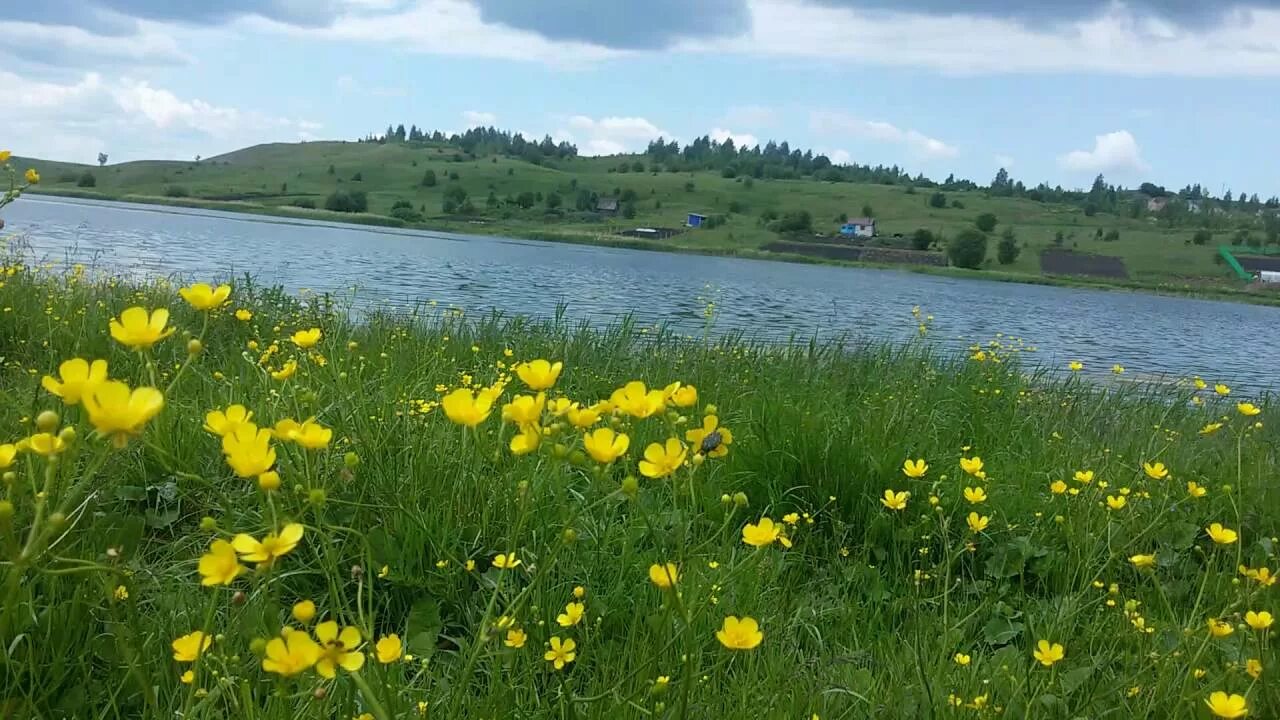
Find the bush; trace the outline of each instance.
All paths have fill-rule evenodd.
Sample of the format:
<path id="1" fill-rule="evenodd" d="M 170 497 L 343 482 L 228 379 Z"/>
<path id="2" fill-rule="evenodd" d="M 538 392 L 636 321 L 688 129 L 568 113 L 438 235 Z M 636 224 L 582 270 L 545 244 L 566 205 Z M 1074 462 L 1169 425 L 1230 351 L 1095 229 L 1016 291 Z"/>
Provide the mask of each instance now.
<path id="1" fill-rule="evenodd" d="M 1018 245 L 1012 228 L 1006 228 L 997 246 L 997 260 L 1002 265 L 1009 265 L 1015 262 L 1020 253 L 1021 249 Z"/>
<path id="2" fill-rule="evenodd" d="M 82 187 L 91 188 L 96 186 L 96 178 L 90 171 L 86 170 L 77 178 L 77 186 Z"/>
<path id="3" fill-rule="evenodd" d="M 630 201 L 622 204 L 621 213 L 624 218 L 631 219 L 635 217 L 637 213 L 636 201 Z"/>
<path id="4" fill-rule="evenodd" d="M 621 203 L 636 201 L 638 198 L 638 194 L 634 189 L 628 188 L 618 193 L 616 193 Z"/>
<path id="5" fill-rule="evenodd" d="M 726 166 L 721 170 L 722 177 L 728 179 L 732 179 L 736 177 L 738 172 L 736 167 L 731 164 Z"/>
<path id="6" fill-rule="evenodd" d="M 932 245 L 935 239 L 934 235 L 929 229 L 921 228 L 915 231 L 911 237 L 911 245 L 914 250 L 921 251 L 928 250 Z"/>
<path id="7" fill-rule="evenodd" d="M 694 192 L 695 188 L 695 184 L 693 181 L 689 181 L 684 184 L 684 190 L 689 193 Z"/>
<path id="8" fill-rule="evenodd" d="M 975 220 L 975 224 L 978 229 L 986 233 L 992 232 L 997 225 L 997 217 L 992 213 L 987 212 L 979 215 Z"/>
<path id="9" fill-rule="evenodd" d="M 743 184 L 744 189 L 750 189 L 754 187 L 754 180 L 751 176 L 744 179 Z"/>
<path id="10" fill-rule="evenodd" d="M 1085 205 L 1084 209 L 1084 213 L 1086 217 L 1093 217 L 1098 213 L 1098 207 L 1094 202 L 1090 202 Z"/>
<path id="11" fill-rule="evenodd" d="M 935 192 L 930 196 L 929 205 L 934 208 L 945 209 L 947 205 L 947 199 L 945 194 L 941 192 Z"/>
<path id="12" fill-rule="evenodd" d="M 455 171 L 451 171 L 448 176 L 450 181 L 458 181 L 460 178 L 459 174 Z"/>
<path id="13" fill-rule="evenodd" d="M 1211 243 L 1213 238 L 1212 233 L 1206 229 L 1201 229 L 1195 233 L 1192 239 L 1193 243 L 1197 245 L 1205 245 Z"/>
<path id="14" fill-rule="evenodd" d="M 363 177 L 362 172 L 357 171 L 351 178 L 351 182 L 363 182 Z"/>
<path id="15" fill-rule="evenodd" d="M 190 195 L 189 190 L 183 186 L 179 185 L 169 185 L 164 190 L 164 194 L 166 197 L 179 198 L 184 198 Z"/>
<path id="16" fill-rule="evenodd" d="M 315 201 L 309 198 L 296 198 L 291 203 L 292 206 L 306 209 L 315 209 L 316 205 Z"/>
<path id="17" fill-rule="evenodd" d="M 516 205 L 523 209 L 530 209 L 536 202 L 536 195 L 531 191 L 523 191 L 516 196 L 515 201 Z"/>
<path id="18" fill-rule="evenodd" d="M 728 206 L 728 212 L 732 213 L 741 214 L 745 211 L 745 206 L 740 201 L 736 200 L 731 200 Z"/>
<path id="19" fill-rule="evenodd" d="M 966 229 L 955 236 L 948 244 L 947 253 L 951 264 L 957 267 L 972 269 L 980 269 L 986 258 L 987 246 L 987 238 L 986 234 L 976 229 Z"/>
<path id="20" fill-rule="evenodd" d="M 965 205 L 962 201 L 958 200 L 953 200 L 951 203 L 951 207 L 954 209 L 965 209 Z"/>
<path id="21" fill-rule="evenodd" d="M 429 169 L 424 172 L 421 182 L 421 186 L 426 187 L 434 187 L 437 183 L 437 177 L 434 170 Z"/>
<path id="22" fill-rule="evenodd" d="M 325 209 L 338 212 L 357 213 L 367 212 L 368 207 L 367 196 L 364 191 L 357 191 L 337 190 L 327 197 L 324 205 Z"/>
<path id="23" fill-rule="evenodd" d="M 392 208 L 389 213 L 391 216 L 407 222 L 413 223 L 420 222 L 424 219 L 422 213 L 406 203 L 401 205 L 403 201 L 399 201 Z"/>
<path id="24" fill-rule="evenodd" d="M 559 208 L 563 203 L 563 198 L 558 192 L 552 191 L 545 197 L 545 204 L 548 209 L 553 210 Z"/>
<path id="25" fill-rule="evenodd" d="M 800 210 L 796 211 L 789 211 L 783 214 L 780 218 L 773 222 L 771 229 L 779 233 L 807 233 L 812 232 L 813 228 L 811 214 L 805 210 Z"/>
<path id="26" fill-rule="evenodd" d="M 1119 231 L 1115 229 L 1111 229 L 1104 235 L 1103 240 L 1106 242 L 1114 242 L 1120 240 L 1120 235 Z"/>

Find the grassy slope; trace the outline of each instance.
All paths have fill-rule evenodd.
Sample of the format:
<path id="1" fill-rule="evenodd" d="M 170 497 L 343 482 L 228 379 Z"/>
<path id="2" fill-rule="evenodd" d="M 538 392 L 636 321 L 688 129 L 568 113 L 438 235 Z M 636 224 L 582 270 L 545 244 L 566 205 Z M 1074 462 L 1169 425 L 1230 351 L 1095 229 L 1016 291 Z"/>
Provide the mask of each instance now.
<path id="1" fill-rule="evenodd" d="M 507 158 L 452 162 L 454 149 L 336 142 L 260 145 L 196 163 L 161 161 L 132 162 L 92 169 L 98 182 L 94 191 L 108 195 L 160 196 L 170 185 L 182 185 L 195 197 L 246 197 L 248 202 L 270 206 L 287 205 L 296 198 L 309 197 L 322 207 L 324 197 L 338 187 L 369 192 L 371 213 L 384 215 L 398 198 L 425 207 L 428 217 L 439 214 L 448 173 L 454 171 L 483 215 L 485 199 L 491 189 L 501 198 L 528 190 L 545 194 L 557 189 L 572 206 L 571 182 L 605 195 L 619 189 L 633 188 L 640 197 L 637 218 L 596 223 L 545 220 L 539 207 L 502 221 L 494 211 L 484 232 L 534 232 L 541 230 L 593 239 L 604 233 L 637 226 L 681 226 L 688 212 L 725 213 L 734 199 L 746 207 L 723 228 L 687 233 L 660 244 L 673 248 L 732 251 L 756 248 L 777 237 L 757 221 L 762 210 L 809 209 L 818 229 L 834 233 L 838 214 L 859 215 L 864 204 L 873 207 L 883 233 L 909 233 L 923 226 L 952 236 L 983 212 L 995 213 L 1003 226 L 1013 226 L 1025 249 L 1008 271 L 1039 275 L 1039 250 L 1049 246 L 1059 230 L 1067 237 L 1066 248 L 1124 258 L 1132 279 L 1140 282 L 1236 284 L 1228 270 L 1213 261 L 1213 248 L 1190 245 L 1191 231 L 1156 228 L 1150 221 L 1104 215 L 1088 218 L 1077 208 L 1006 198 L 987 198 L 982 192 L 948 193 L 949 200 L 963 201 L 964 210 L 928 208 L 928 190 L 909 195 L 902 187 L 809 181 L 756 181 L 751 188 L 713 173 L 613 173 L 619 158 L 578 158 L 556 169 Z M 45 189 L 74 189 L 74 182 L 58 183 L 59 176 L 81 173 L 87 166 L 18 159 L 19 166 L 35 165 L 46 179 Z M 1094 239 L 1097 228 L 1120 230 L 1121 240 L 1109 243 Z M 434 169 L 440 182 L 433 188 L 419 186 L 426 169 Z M 454 223 L 451 229 L 476 230 L 476 225 Z M 994 268 L 994 242 L 988 254 Z M 358 171 L 363 182 L 349 180 Z M 694 192 L 683 189 L 692 180 Z M 326 174 L 331 163 L 337 172 Z"/>

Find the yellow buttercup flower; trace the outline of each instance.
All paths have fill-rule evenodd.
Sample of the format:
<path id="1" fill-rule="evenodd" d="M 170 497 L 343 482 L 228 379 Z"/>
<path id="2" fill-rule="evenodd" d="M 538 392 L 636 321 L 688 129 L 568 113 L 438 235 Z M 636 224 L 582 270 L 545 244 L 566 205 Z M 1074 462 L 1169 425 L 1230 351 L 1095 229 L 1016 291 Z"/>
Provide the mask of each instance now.
<path id="1" fill-rule="evenodd" d="M 1268 629 L 1272 626 L 1274 619 L 1271 613 L 1267 611 L 1256 612 L 1251 610 L 1245 614 L 1245 622 L 1253 629 L 1257 631 L 1263 631 Z"/>
<path id="2" fill-rule="evenodd" d="M 977 504 L 985 502 L 988 497 L 983 487 L 965 487 L 963 491 L 964 498 L 971 504 Z"/>
<path id="3" fill-rule="evenodd" d="M 1112 510 L 1122 510 L 1127 504 L 1127 498 L 1122 495 L 1116 496 L 1108 495 L 1106 498 L 1106 505 Z"/>
<path id="4" fill-rule="evenodd" d="M 173 651 L 173 657 L 175 661 L 188 663 L 195 662 L 201 654 L 211 646 L 213 638 L 200 631 L 194 631 L 171 641 L 171 647 Z"/>
<path id="5" fill-rule="evenodd" d="M 742 530 L 743 542 L 754 547 L 762 547 L 767 546 L 778 540 L 781 534 L 781 526 L 777 524 L 769 517 L 763 517 L 755 524 L 747 523 Z"/>
<path id="6" fill-rule="evenodd" d="M 1053 494 L 1064 494 L 1068 489 L 1067 484 L 1061 480 L 1057 480 L 1050 484 L 1050 489 Z"/>
<path id="7" fill-rule="evenodd" d="M 262 665 L 264 671 L 284 676 L 296 675 L 314 666 L 323 654 L 322 648 L 304 631 L 286 629 L 282 637 L 274 638 L 267 643 Z"/>
<path id="8" fill-rule="evenodd" d="M 1155 566 L 1157 559 L 1156 554 L 1135 554 L 1129 558 L 1132 565 L 1138 569 L 1149 569 Z"/>
<path id="9" fill-rule="evenodd" d="M 664 445 L 652 443 L 645 449 L 644 458 L 639 464 L 640 472 L 646 477 L 656 479 L 666 477 L 673 473 L 684 464 L 687 454 L 687 448 L 676 438 L 669 438 Z"/>
<path id="10" fill-rule="evenodd" d="M 26 446 L 30 451 L 35 453 L 44 457 L 51 457 L 60 453 L 66 449 L 66 443 L 61 436 L 51 433 L 38 433 L 29 437 L 26 441 Z"/>
<path id="11" fill-rule="evenodd" d="M 239 562 L 234 548 L 231 543 L 218 538 L 211 543 L 209 551 L 200 557 L 198 564 L 198 571 L 202 579 L 200 583 L 204 586 L 230 585 L 245 569 Z"/>
<path id="12" fill-rule="evenodd" d="M 698 394 L 696 387 L 692 385 L 683 385 L 679 383 L 674 383 L 677 387 L 667 395 L 674 406 L 684 408 L 691 407 L 697 404 Z"/>
<path id="13" fill-rule="evenodd" d="M 721 629 L 716 632 L 716 637 L 724 647 L 734 650 L 752 650 L 759 646 L 763 639 L 763 635 L 755 619 L 745 616 L 741 618 L 732 615 L 725 618 Z"/>
<path id="14" fill-rule="evenodd" d="M 399 660 L 403 657 L 403 645 L 399 636 L 393 633 L 380 638 L 375 645 L 375 652 L 378 662 L 382 664 L 388 664 L 393 663 Z"/>
<path id="15" fill-rule="evenodd" d="M 517 649 L 522 648 L 525 644 L 527 640 L 527 634 L 521 628 L 512 628 L 507 631 L 504 641 L 504 645 L 510 648 Z"/>
<path id="16" fill-rule="evenodd" d="M 335 678 L 337 668 L 340 667 L 350 672 L 358 671 L 363 666 L 365 659 L 364 654 L 358 650 L 362 640 L 361 634 L 357 628 L 349 626 L 340 629 L 335 621 L 325 621 L 315 627 L 315 636 L 322 651 L 314 664 L 318 674 L 329 679 Z"/>
<path id="17" fill-rule="evenodd" d="M 1248 713 L 1248 705 L 1245 697 L 1237 694 L 1231 694 L 1221 691 L 1215 691 L 1207 698 L 1205 702 L 1211 713 L 1216 717 L 1228 720 L 1235 720 L 1246 717 Z"/>
<path id="18" fill-rule="evenodd" d="M 1231 389 L 1227 385 L 1219 383 L 1214 386 L 1215 393 L 1219 395 L 1224 397 L 1230 395 Z"/>
<path id="19" fill-rule="evenodd" d="M 1079 470 L 1074 472 L 1074 479 L 1078 482 L 1089 484 L 1095 479 L 1095 473 L 1091 470 Z"/>
<path id="20" fill-rule="evenodd" d="M 1261 662 L 1258 658 L 1250 658 L 1246 661 L 1245 668 L 1245 672 L 1251 677 L 1256 680 L 1260 678 L 1264 668 Z"/>
<path id="21" fill-rule="evenodd" d="M 65 405 L 75 405 L 81 402 L 82 398 L 107 379 L 108 365 L 106 360 L 95 360 L 91 363 L 81 358 L 74 358 L 59 364 L 59 379 L 47 375 L 42 378 L 42 386 L 50 393 L 61 398 Z"/>
<path id="22" fill-rule="evenodd" d="M 1246 416 L 1256 416 L 1262 412 L 1262 409 L 1253 404 L 1248 402 L 1241 402 L 1237 404 L 1237 409 L 1240 414 Z"/>
<path id="23" fill-rule="evenodd" d="M 1122 365 L 1118 364 L 1114 364 L 1112 367 L 1113 374 L 1120 375 L 1124 373 L 1126 369 Z"/>
<path id="24" fill-rule="evenodd" d="M 1207 619 L 1207 626 L 1212 637 L 1219 638 L 1230 636 L 1234 631 L 1234 627 L 1228 622 L 1213 618 Z"/>
<path id="25" fill-rule="evenodd" d="M 322 449 L 328 446 L 332 438 L 332 430 L 316 422 L 315 418 L 309 418 L 302 423 L 298 423 L 290 418 L 278 421 L 274 427 L 274 433 L 276 437 L 282 440 L 293 442 L 307 449 Z"/>
<path id="26" fill-rule="evenodd" d="M 1215 422 L 1213 423 L 1208 423 L 1199 430 L 1199 434 L 1202 436 L 1208 436 L 1214 434 L 1225 425 L 1221 422 Z"/>
<path id="27" fill-rule="evenodd" d="M 927 472 L 929 467 L 924 459 L 918 459 L 914 460 L 908 459 L 904 461 L 902 469 L 904 474 L 910 478 L 919 478 L 924 477 Z"/>
<path id="28" fill-rule="evenodd" d="M 629 448 L 630 439 L 626 434 L 618 433 L 609 428 L 599 428 L 584 435 L 583 440 L 584 450 L 597 462 L 603 464 L 610 464 L 625 454 Z"/>
<path id="29" fill-rule="evenodd" d="M 283 381 L 293 377 L 298 367 L 296 361 L 291 359 L 286 362 L 279 370 L 270 372 L 271 376 L 274 380 Z"/>
<path id="30" fill-rule="evenodd" d="M 304 534 L 304 526 L 299 523 L 289 523 L 278 533 L 269 533 L 260 541 L 247 534 L 242 533 L 235 536 L 232 541 L 232 545 L 245 561 L 268 565 L 295 549 Z"/>
<path id="31" fill-rule="evenodd" d="M 118 381 L 105 381 L 92 388 L 90 392 L 82 397 L 82 402 L 91 423 L 102 436 L 110 438 L 115 447 L 123 447 L 130 437 L 140 435 L 144 425 L 163 409 L 165 402 L 164 396 L 159 390 L 149 387 L 142 387 L 131 390 L 125 383 Z"/>
<path id="32" fill-rule="evenodd" d="M 223 437 L 236 431 L 239 427 L 252 424 L 253 412 L 239 404 L 233 404 L 222 410 L 212 410 L 206 414 L 203 429 L 218 436 Z"/>
<path id="33" fill-rule="evenodd" d="M 573 662 L 576 657 L 576 643 L 572 638 L 562 640 L 559 636 L 552 636 L 549 641 L 549 648 L 544 655 L 545 660 L 552 663 L 556 670 L 561 670 L 568 664 Z"/>
<path id="34" fill-rule="evenodd" d="M 314 602 L 308 599 L 295 603 L 291 609 L 291 614 L 297 621 L 305 624 L 310 622 L 315 616 L 317 612 L 317 608 Z"/>
<path id="35" fill-rule="evenodd" d="M 977 533 L 983 531 L 988 527 L 990 519 L 989 516 L 981 516 L 976 512 L 970 512 L 967 518 L 967 523 L 971 532 Z"/>
<path id="36" fill-rule="evenodd" d="M 1194 498 L 1199 498 L 1205 496 L 1207 493 L 1207 489 L 1199 485 L 1194 481 L 1188 481 L 1186 485 L 1188 494 Z"/>
<path id="37" fill-rule="evenodd" d="M 260 429 L 251 423 L 244 423 L 222 437 L 222 447 L 227 463 L 239 477 L 248 479 L 256 477 L 271 470 L 276 460 L 276 452 L 271 443 L 272 432 L 264 428 Z"/>
<path id="38" fill-rule="evenodd" d="M 7 150 L 0 150 L 0 164 L 4 164 L 8 162 L 11 157 L 11 151 Z"/>
<path id="39" fill-rule="evenodd" d="M 574 427 L 580 429 L 585 429 L 590 427 L 599 421 L 601 414 L 600 410 L 596 406 L 588 407 L 581 407 L 575 403 L 569 407 L 565 414 L 565 416 Z"/>
<path id="40" fill-rule="evenodd" d="M 1078 361 L 1072 361 L 1068 363 L 1068 368 L 1073 372 L 1077 372 L 1082 370 L 1084 366 L 1082 362 Z"/>
<path id="41" fill-rule="evenodd" d="M 503 421 L 522 425 L 535 424 L 539 422 L 543 414 L 546 403 L 545 393 L 539 392 L 536 396 L 522 395 L 515 396 L 512 401 L 504 405 L 501 413 Z"/>
<path id="42" fill-rule="evenodd" d="M 34 185 L 40 183 L 40 174 L 33 168 L 28 168 L 24 174 L 24 178 L 28 184 Z"/>
<path id="43" fill-rule="evenodd" d="M 715 458 L 720 458 L 726 456 L 733 441 L 733 435 L 729 428 L 720 425 L 718 417 L 712 413 L 703 417 L 702 425 L 686 431 L 685 438 L 695 450 L 695 453 Z"/>
<path id="44" fill-rule="evenodd" d="M 468 427 L 475 427 L 485 420 L 492 411 L 494 396 L 490 393 L 483 392 L 477 393 L 465 388 L 458 388 L 441 399 L 441 405 L 450 421 Z"/>
<path id="45" fill-rule="evenodd" d="M 891 489 L 885 489 L 883 497 L 879 500 L 886 508 L 896 511 L 900 511 L 905 509 L 911 492 L 905 491 L 895 491 Z"/>
<path id="46" fill-rule="evenodd" d="M 158 308 L 150 312 L 143 308 L 135 306 L 123 311 L 118 320 L 113 318 L 110 322 L 110 333 L 113 339 L 128 347 L 139 350 L 146 349 L 172 334 L 176 329 L 168 327 L 169 311 L 165 308 Z"/>
<path id="47" fill-rule="evenodd" d="M 643 382 L 633 380 L 611 394 L 610 403 L 620 411 L 639 419 L 647 418 L 661 411 L 665 406 L 665 395 L 661 389 L 648 390 Z"/>
<path id="48" fill-rule="evenodd" d="M 195 310 L 206 311 L 219 307 L 227 301 L 232 291 L 229 285 L 220 285 L 215 288 L 205 283 L 196 283 L 188 287 L 179 288 L 179 295 L 190 304 Z"/>
<path id="49" fill-rule="evenodd" d="M 1143 467 L 1144 473 L 1150 478 L 1158 480 L 1168 477 L 1169 471 L 1162 462 L 1148 463 L 1144 462 Z"/>
<path id="50" fill-rule="evenodd" d="M 244 308 L 240 308 L 235 311 L 234 316 L 237 320 L 244 322 L 250 321 L 253 317 L 253 312 Z"/>
<path id="51" fill-rule="evenodd" d="M 312 348 L 318 344 L 322 337 L 322 332 L 320 328 L 313 328 L 306 330 L 299 330 L 293 333 L 290 339 L 299 349 L 308 349 Z"/>
<path id="52" fill-rule="evenodd" d="M 537 450 L 541 443 L 543 435 L 541 428 L 536 425 L 522 425 L 521 432 L 512 437 L 509 444 L 509 448 L 514 455 L 523 455 L 531 453 Z"/>
<path id="53" fill-rule="evenodd" d="M 12 466 L 18 452 L 18 447 L 10 443 L 0 444 L 0 470 L 5 470 Z"/>
<path id="54" fill-rule="evenodd" d="M 964 653 L 956 653 L 953 657 L 954 662 L 958 665 L 962 666 L 968 666 L 971 662 L 971 656 Z"/>
<path id="55" fill-rule="evenodd" d="M 504 570 L 517 568 L 521 563 L 521 560 L 517 558 L 515 552 L 500 554 L 493 559 L 493 567 Z"/>
<path id="56" fill-rule="evenodd" d="M 1044 666 L 1049 667 L 1062 660 L 1065 656 L 1065 651 L 1063 645 L 1058 643 L 1051 643 L 1047 640 L 1041 639 L 1037 644 L 1036 648 L 1033 652 L 1033 657 Z"/>
<path id="57" fill-rule="evenodd" d="M 655 564 L 651 565 L 648 572 L 650 581 L 656 586 L 662 589 L 668 589 L 674 586 L 679 580 L 679 575 L 677 566 L 673 563 L 668 562 L 663 564 Z"/>
<path id="58" fill-rule="evenodd" d="M 519 364 L 515 367 L 516 374 L 529 389 L 536 391 L 546 390 L 554 386 L 563 368 L 563 362 L 552 363 L 544 359 L 539 359 Z"/>
<path id="59" fill-rule="evenodd" d="M 1236 531 L 1226 528 L 1220 523 L 1213 523 L 1205 529 L 1209 536 L 1215 543 L 1224 545 L 1235 543 L 1239 537 Z"/>
<path id="60" fill-rule="evenodd" d="M 565 611 L 557 616 L 557 623 L 562 627 L 571 627 L 580 623 L 583 618 L 585 611 L 585 607 L 583 603 L 571 602 L 566 605 Z"/>
<path id="61" fill-rule="evenodd" d="M 984 464 L 981 458 L 977 456 L 971 457 L 961 457 L 960 462 L 960 466 L 964 472 L 972 476 L 976 476 L 983 471 Z"/>

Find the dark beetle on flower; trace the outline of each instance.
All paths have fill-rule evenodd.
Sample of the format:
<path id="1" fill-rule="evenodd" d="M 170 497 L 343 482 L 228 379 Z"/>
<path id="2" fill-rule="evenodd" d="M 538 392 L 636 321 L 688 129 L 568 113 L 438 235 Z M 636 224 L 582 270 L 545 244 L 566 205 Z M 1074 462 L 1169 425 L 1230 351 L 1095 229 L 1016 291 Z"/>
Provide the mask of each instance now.
<path id="1" fill-rule="evenodd" d="M 707 454 L 715 450 L 721 445 L 722 437 L 719 431 L 710 431 L 702 440 L 699 450 L 700 454 Z"/>

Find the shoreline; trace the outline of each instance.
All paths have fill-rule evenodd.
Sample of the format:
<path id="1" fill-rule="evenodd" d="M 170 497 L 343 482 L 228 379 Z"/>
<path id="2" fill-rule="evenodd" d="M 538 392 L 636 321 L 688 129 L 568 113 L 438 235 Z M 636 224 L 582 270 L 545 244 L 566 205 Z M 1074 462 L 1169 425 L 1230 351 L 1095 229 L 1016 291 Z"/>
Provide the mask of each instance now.
<path id="1" fill-rule="evenodd" d="M 151 212 L 167 212 L 167 208 L 205 210 L 251 216 L 243 221 L 298 225 L 318 223 L 361 226 L 367 230 L 399 235 L 438 232 L 462 235 L 531 240 L 601 247 L 827 266 L 891 270 L 953 278 L 1047 286 L 1129 292 L 1280 307 L 1280 293 L 1262 293 L 1224 287 L 1206 287 L 1131 280 L 1100 280 L 1071 276 L 1034 275 L 993 270 L 970 270 L 952 267 L 848 261 L 754 249 L 692 248 L 637 239 L 610 236 L 602 232 L 570 232 L 515 225 L 446 221 L 410 223 L 388 216 L 366 213 L 346 213 L 323 210 L 264 205 L 244 202 L 129 194 L 123 195 L 59 188 L 32 188 L 26 194 L 39 197 L 77 199 L 148 206 Z M 480 232 L 478 228 L 491 229 L 495 232 Z M 409 233 L 395 233 L 390 230 L 405 230 Z"/>

